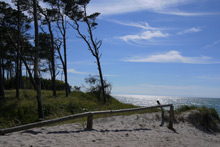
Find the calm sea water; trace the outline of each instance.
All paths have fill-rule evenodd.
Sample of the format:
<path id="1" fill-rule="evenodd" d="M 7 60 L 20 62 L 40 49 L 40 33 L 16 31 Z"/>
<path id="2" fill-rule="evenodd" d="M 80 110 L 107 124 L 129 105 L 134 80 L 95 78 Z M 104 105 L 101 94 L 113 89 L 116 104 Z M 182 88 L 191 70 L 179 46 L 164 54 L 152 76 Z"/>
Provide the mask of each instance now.
<path id="1" fill-rule="evenodd" d="M 218 112 L 219 116 L 220 114 L 220 99 L 216 98 L 195 98 L 179 97 L 163 96 L 159 96 L 141 95 L 113 95 L 115 98 L 124 103 L 133 104 L 139 106 L 152 106 L 157 105 L 157 102 L 155 101 L 159 100 L 161 104 L 173 104 L 175 108 L 176 108 L 182 105 L 193 105 L 201 107 L 202 106 L 210 107 L 215 108 Z"/>

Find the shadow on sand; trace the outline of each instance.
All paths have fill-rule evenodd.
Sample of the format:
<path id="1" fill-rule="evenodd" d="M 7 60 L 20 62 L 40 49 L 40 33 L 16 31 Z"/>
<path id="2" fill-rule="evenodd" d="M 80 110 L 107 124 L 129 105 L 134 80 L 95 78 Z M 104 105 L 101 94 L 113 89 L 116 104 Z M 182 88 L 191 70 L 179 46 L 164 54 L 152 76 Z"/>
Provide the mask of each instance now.
<path id="1" fill-rule="evenodd" d="M 92 131 L 97 132 L 126 132 L 141 131 L 149 131 L 152 129 L 140 128 L 138 129 L 129 129 L 131 130 L 127 129 L 123 129 L 109 130 L 108 129 L 102 130 L 96 130 L 94 129 L 90 130 L 84 129 L 86 130 L 72 131 L 56 131 L 46 133 L 48 134 L 66 134 L 73 133 L 88 132 Z"/>

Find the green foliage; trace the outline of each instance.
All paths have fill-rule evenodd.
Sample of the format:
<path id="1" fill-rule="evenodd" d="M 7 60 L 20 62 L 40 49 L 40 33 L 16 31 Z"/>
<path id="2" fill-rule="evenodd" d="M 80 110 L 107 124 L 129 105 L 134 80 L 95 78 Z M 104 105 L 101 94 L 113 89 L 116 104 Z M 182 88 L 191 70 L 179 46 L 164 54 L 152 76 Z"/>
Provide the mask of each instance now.
<path id="1" fill-rule="evenodd" d="M 86 78 L 85 79 L 86 84 L 88 84 L 87 92 L 91 93 L 92 94 L 96 94 L 93 96 L 98 97 L 96 98 L 100 101 L 102 97 L 101 93 L 102 91 L 101 81 L 99 76 L 97 75 L 90 75 Z M 109 83 L 105 78 L 104 83 L 105 93 L 107 97 L 109 97 L 111 93 L 112 87 L 111 83 Z"/>
<path id="2" fill-rule="evenodd" d="M 128 104 L 124 104 L 111 97 L 107 100 L 107 104 L 105 105 L 97 100 L 96 95 L 91 93 L 84 93 L 79 91 L 75 91 L 70 94 L 68 98 L 65 97 L 65 91 L 57 91 L 57 97 L 53 97 L 52 91 L 42 90 L 43 106 L 43 111 L 46 119 L 51 119 L 68 115 L 89 111 L 112 110 L 116 109 L 135 108 L 136 106 Z M 16 90 L 5 90 L 6 97 L 5 101 L 1 101 L 0 106 L 0 129 L 5 128 L 11 127 L 24 124 L 31 123 L 38 121 L 37 105 L 36 96 L 36 92 L 33 90 L 21 90 L 20 95 L 20 100 L 18 101 L 15 96 Z"/>
<path id="3" fill-rule="evenodd" d="M 220 122 L 220 120 L 218 112 L 213 108 L 208 108 L 204 106 L 200 107 L 192 106 L 189 106 L 185 105 L 180 107 L 176 110 L 176 114 L 179 114 L 183 112 L 193 110 L 198 110 L 196 111 L 191 112 L 188 118 L 188 121 L 194 125 L 196 127 L 202 129 L 206 131 L 213 132 L 220 132 L 220 129 L 218 125 Z"/>
<path id="4" fill-rule="evenodd" d="M 189 106 L 190 105 L 183 105 L 179 107 L 175 110 L 177 114 L 179 114 L 186 111 L 198 109 L 199 108 L 193 105 Z"/>
<path id="5" fill-rule="evenodd" d="M 6 90 L 12 89 L 16 87 L 16 77 L 14 77 L 8 80 L 5 79 L 4 86 Z M 49 79 L 41 79 L 41 83 L 43 91 L 44 90 L 52 90 L 52 81 Z M 26 89 L 34 89 L 32 85 L 31 86 L 30 78 L 25 76 L 23 76 L 22 88 L 23 86 Z M 56 90 L 64 90 L 65 88 L 65 83 L 63 81 L 57 80 L 56 81 Z"/>

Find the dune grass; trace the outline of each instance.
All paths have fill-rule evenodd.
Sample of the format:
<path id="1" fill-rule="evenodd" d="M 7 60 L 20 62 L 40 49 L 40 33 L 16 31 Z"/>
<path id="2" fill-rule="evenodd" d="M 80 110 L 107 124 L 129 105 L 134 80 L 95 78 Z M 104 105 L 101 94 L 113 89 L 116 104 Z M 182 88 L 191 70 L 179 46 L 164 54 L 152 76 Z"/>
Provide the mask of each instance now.
<path id="1" fill-rule="evenodd" d="M 80 113 L 88 111 L 112 110 L 120 109 L 133 108 L 137 108 L 138 107 L 130 104 L 124 104 L 120 102 L 112 97 L 108 97 L 106 105 L 104 104 L 97 99 L 95 94 L 90 93 L 76 92 L 72 92 L 69 97 L 65 97 L 65 91 L 57 91 L 57 97 L 52 97 L 52 91 L 42 91 L 43 103 L 43 108 L 45 119 L 51 119 L 64 116 Z M 6 96 L 5 101 L 0 101 L 0 129 L 5 128 L 21 125 L 38 121 L 37 107 L 36 92 L 33 90 L 20 90 L 20 97 L 18 100 L 15 96 L 15 90 L 6 90 L 5 92 Z M 96 116 L 99 117 L 104 117 L 102 116 Z"/>
<path id="2" fill-rule="evenodd" d="M 211 132 L 220 132 L 220 118 L 218 112 L 213 108 L 208 108 L 204 106 L 200 107 L 194 106 L 189 106 L 185 105 L 176 109 L 176 113 L 177 115 L 187 111 L 190 111 L 190 115 L 186 119 L 197 128 L 203 129 L 203 130 Z M 194 110 L 196 111 L 191 111 Z"/>

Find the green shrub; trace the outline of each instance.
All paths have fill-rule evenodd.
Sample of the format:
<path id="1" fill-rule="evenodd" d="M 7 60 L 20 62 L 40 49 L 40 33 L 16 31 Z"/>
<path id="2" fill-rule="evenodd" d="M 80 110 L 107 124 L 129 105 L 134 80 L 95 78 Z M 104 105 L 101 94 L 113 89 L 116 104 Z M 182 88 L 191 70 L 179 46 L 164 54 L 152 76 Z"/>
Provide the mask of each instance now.
<path id="1" fill-rule="evenodd" d="M 200 107 L 202 108 L 197 107 L 196 110 L 198 111 L 194 111 L 189 114 L 188 118 L 189 122 L 193 124 L 196 127 L 202 129 L 206 131 L 213 132 L 220 132 L 220 128 L 218 126 L 219 122 L 220 124 L 219 116 L 217 112 L 214 108 L 208 108 L 204 106 Z"/>
<path id="2" fill-rule="evenodd" d="M 199 108 L 193 105 L 189 106 L 190 105 L 183 105 L 179 107 L 175 110 L 177 114 L 187 111 L 192 110 L 198 109 Z"/>

